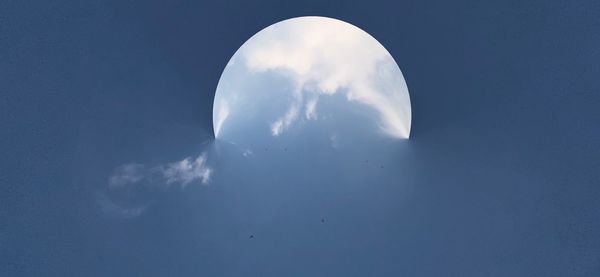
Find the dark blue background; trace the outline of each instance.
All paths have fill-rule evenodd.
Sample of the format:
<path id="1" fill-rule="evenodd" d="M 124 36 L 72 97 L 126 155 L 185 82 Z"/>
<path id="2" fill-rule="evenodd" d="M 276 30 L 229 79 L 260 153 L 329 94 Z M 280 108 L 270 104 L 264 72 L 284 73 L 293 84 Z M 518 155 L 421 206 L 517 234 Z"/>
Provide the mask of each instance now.
<path id="1" fill-rule="evenodd" d="M 600 274 L 600 6 L 598 1 L 335 1 L 261 2 L 137 1 L 1 1 L 0 14 L 0 275 L 7 276 L 596 276 Z M 323 250 L 291 223 L 282 228 L 293 252 L 280 254 L 259 249 L 280 247 L 258 237 L 249 246 L 246 239 L 226 237 L 239 228 L 212 199 L 224 196 L 218 185 L 167 190 L 147 213 L 130 220 L 111 218 L 100 213 L 93 194 L 116 166 L 128 162 L 164 163 L 202 152 L 202 143 L 212 138 L 212 100 L 220 73 L 235 50 L 257 31 L 280 20 L 301 15 L 319 15 L 337 18 L 358 26 L 379 40 L 397 60 L 410 89 L 413 112 L 411 139 L 418 173 L 411 195 L 392 202 L 399 190 L 375 186 L 355 202 L 338 204 L 356 213 L 346 221 L 357 226 L 322 231 Z"/>

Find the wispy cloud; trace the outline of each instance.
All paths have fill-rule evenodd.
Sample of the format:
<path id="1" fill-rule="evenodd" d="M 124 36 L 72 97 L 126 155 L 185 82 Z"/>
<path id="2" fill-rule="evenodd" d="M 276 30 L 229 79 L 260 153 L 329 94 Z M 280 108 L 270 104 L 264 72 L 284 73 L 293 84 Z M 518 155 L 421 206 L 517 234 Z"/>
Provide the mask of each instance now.
<path id="1" fill-rule="evenodd" d="M 249 149 L 245 149 L 242 153 L 243 156 L 246 157 L 247 157 L 253 154 L 253 151 Z"/>
<path id="2" fill-rule="evenodd" d="M 337 134 L 331 134 L 329 138 L 330 140 L 330 144 L 332 148 L 339 148 L 339 140 Z"/>
<path id="3" fill-rule="evenodd" d="M 124 164 L 114 169 L 112 174 L 108 178 L 108 184 L 105 190 L 97 195 L 97 200 L 103 212 L 126 218 L 134 217 L 143 213 L 146 209 L 148 205 L 149 199 L 144 199 L 151 195 L 173 186 L 178 186 L 183 188 L 195 182 L 206 185 L 210 183 L 213 169 L 207 165 L 207 156 L 205 152 L 195 158 L 189 157 L 182 160 L 163 165 L 147 166 L 143 164 L 137 163 Z"/>
<path id="4" fill-rule="evenodd" d="M 318 98 L 314 97 L 313 96 L 306 104 L 305 111 L 305 115 L 306 119 L 311 120 L 316 120 L 317 116 L 316 111 L 316 106 Z"/>
<path id="5" fill-rule="evenodd" d="M 284 116 L 280 118 L 271 124 L 271 132 L 273 136 L 277 136 L 281 134 L 283 130 L 290 126 L 297 118 L 299 113 L 299 103 L 294 103 L 289 109 Z"/>
<path id="6" fill-rule="evenodd" d="M 113 199 L 110 198 L 107 194 L 103 193 L 98 193 L 96 196 L 97 201 L 103 213 L 127 219 L 130 218 L 136 217 L 142 214 L 146 209 L 148 205 L 135 205 L 131 207 L 126 207 L 128 206 L 122 204 L 120 205 Z"/>
<path id="7" fill-rule="evenodd" d="M 195 159 L 189 158 L 176 162 L 170 164 L 166 166 L 162 172 L 167 184 L 179 184 L 183 187 L 196 180 L 200 180 L 202 184 L 208 184 L 210 180 L 212 169 L 206 166 L 206 155 L 200 155 Z"/>
<path id="8" fill-rule="evenodd" d="M 112 188 L 123 186 L 129 184 L 138 182 L 145 178 L 145 169 L 144 165 L 132 163 L 133 164 L 126 164 L 119 167 L 115 169 L 113 173 L 109 178 L 108 184 Z"/>

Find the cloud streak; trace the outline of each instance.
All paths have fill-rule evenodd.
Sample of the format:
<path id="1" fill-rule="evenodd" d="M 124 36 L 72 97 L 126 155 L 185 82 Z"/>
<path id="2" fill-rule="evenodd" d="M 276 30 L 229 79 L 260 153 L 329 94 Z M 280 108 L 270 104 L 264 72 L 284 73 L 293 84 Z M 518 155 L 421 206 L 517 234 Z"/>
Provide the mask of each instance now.
<path id="1" fill-rule="evenodd" d="M 317 98 L 315 97 L 311 99 L 306 103 L 305 111 L 305 115 L 306 119 L 311 120 L 315 120 L 317 119 L 316 106 L 317 102 Z"/>
<path id="2" fill-rule="evenodd" d="M 212 168 L 207 166 L 207 155 L 204 153 L 195 158 L 189 157 L 182 160 L 170 163 L 166 165 L 160 165 L 152 167 L 148 167 L 142 164 L 135 163 L 127 164 L 117 167 L 109 178 L 109 187 L 116 188 L 143 182 L 150 183 L 160 183 L 168 186 L 177 185 L 184 187 L 195 181 L 199 181 L 203 184 L 209 184 L 212 172 Z"/>
<path id="3" fill-rule="evenodd" d="M 195 159 L 187 158 L 181 161 L 175 162 L 168 165 L 162 170 L 162 174 L 166 180 L 166 184 L 179 184 L 183 187 L 196 180 L 200 180 L 202 184 L 208 184 L 210 180 L 212 169 L 206 166 L 206 155 L 200 155 Z"/>
<path id="4" fill-rule="evenodd" d="M 112 173 L 108 178 L 108 184 L 105 190 L 97 195 L 97 201 L 102 211 L 107 214 L 117 215 L 123 218 L 130 218 L 138 216 L 144 212 L 152 199 L 159 192 L 174 186 L 177 186 L 183 189 L 189 185 L 195 183 L 206 185 L 210 183 L 213 172 L 212 168 L 208 166 L 206 153 L 203 153 L 194 158 L 190 157 L 164 165 L 148 166 L 137 163 L 124 164 L 114 169 Z"/>
<path id="5" fill-rule="evenodd" d="M 294 103 L 288 110 L 285 115 L 277 120 L 271 124 L 271 132 L 273 136 L 277 136 L 279 135 L 287 128 L 298 118 L 299 110 L 299 103 Z"/>

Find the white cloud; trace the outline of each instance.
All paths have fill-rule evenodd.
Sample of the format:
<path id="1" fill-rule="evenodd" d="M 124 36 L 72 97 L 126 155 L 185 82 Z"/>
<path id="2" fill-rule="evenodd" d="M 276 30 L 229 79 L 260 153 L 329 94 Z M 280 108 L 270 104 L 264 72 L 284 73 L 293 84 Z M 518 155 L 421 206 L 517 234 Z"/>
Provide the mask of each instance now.
<path id="1" fill-rule="evenodd" d="M 136 217 L 140 215 L 145 211 L 147 207 L 146 205 L 127 207 L 118 204 L 113 200 L 112 200 L 105 194 L 97 194 L 97 201 L 100 206 L 100 208 L 104 213 L 124 218 L 131 218 Z"/>
<path id="2" fill-rule="evenodd" d="M 352 25 L 337 20 L 320 17 L 302 17 L 284 21 L 270 26 L 254 36 L 239 50 L 249 69 L 258 72 L 276 70 L 290 76 L 296 83 L 301 93 L 316 93 L 316 96 L 303 106 L 304 96 L 295 97 L 295 101 L 284 115 L 271 124 L 271 132 L 273 136 L 278 136 L 296 120 L 302 106 L 304 110 L 304 114 L 307 119 L 314 119 L 316 102 L 319 95 L 327 95 L 344 92 L 348 101 L 356 101 L 377 110 L 380 120 L 380 127 L 384 133 L 397 138 L 408 138 L 410 131 L 410 102 L 407 88 L 401 73 L 392 57 L 381 44 L 365 32 Z"/>
<path id="3" fill-rule="evenodd" d="M 311 120 L 316 120 L 317 116 L 316 111 L 317 98 L 315 97 L 313 98 L 311 98 L 306 104 L 305 111 L 305 115 L 306 119 Z"/>
<path id="4" fill-rule="evenodd" d="M 247 149 L 243 151 L 242 154 L 244 157 L 247 157 L 253 154 L 253 151 L 249 149 Z"/>
<path id="5" fill-rule="evenodd" d="M 280 119 L 278 119 L 278 120 L 272 123 L 271 126 L 271 132 L 273 136 L 277 136 L 282 132 L 283 128 L 283 121 Z"/>
<path id="6" fill-rule="evenodd" d="M 114 214 L 125 218 L 129 218 L 137 216 L 143 213 L 146 209 L 148 204 L 138 198 L 148 197 L 148 192 L 159 192 L 174 185 L 177 185 L 183 188 L 196 181 L 203 184 L 209 184 L 213 171 L 207 164 L 207 155 L 203 153 L 194 159 L 189 157 L 185 159 L 167 164 L 150 167 L 136 163 L 127 164 L 117 167 L 108 179 L 108 186 L 104 192 L 98 194 L 97 200 L 103 212 L 110 214 Z"/>
<path id="7" fill-rule="evenodd" d="M 271 131 L 273 136 L 277 136 L 281 134 L 283 130 L 290 126 L 293 122 L 297 119 L 299 111 L 298 103 L 294 103 L 289 109 L 284 116 L 280 118 L 271 124 Z"/>
<path id="8" fill-rule="evenodd" d="M 168 185 L 178 184 L 184 187 L 190 183 L 197 180 L 204 184 L 209 183 L 212 172 L 211 168 L 207 166 L 207 157 L 205 153 L 201 153 L 198 157 L 194 159 L 190 157 L 184 159 L 180 161 L 170 163 L 166 165 L 161 165 L 148 168 L 142 164 L 133 163 L 120 166 L 114 170 L 108 181 L 109 187 L 116 188 L 134 184 L 141 182 L 152 183 L 164 183 Z"/>
<path id="9" fill-rule="evenodd" d="M 330 144 L 332 148 L 337 148 L 339 147 L 339 143 L 338 136 L 335 134 L 331 134 L 329 138 L 330 138 Z"/>
<path id="10" fill-rule="evenodd" d="M 109 177 L 109 187 L 117 187 L 122 186 L 127 184 L 136 183 L 140 181 L 144 178 L 144 172 L 145 168 L 144 165 L 132 163 L 133 164 L 129 164 L 123 165 L 114 170 L 113 174 Z"/>
<path id="11" fill-rule="evenodd" d="M 206 155 L 199 155 L 196 159 L 188 158 L 184 159 L 184 160 L 172 163 L 166 166 L 163 171 L 163 174 L 166 180 L 167 184 L 171 184 L 178 183 L 183 187 L 187 186 L 191 182 L 196 180 L 200 180 L 203 184 L 207 184 L 210 180 L 212 169 L 206 166 Z"/>

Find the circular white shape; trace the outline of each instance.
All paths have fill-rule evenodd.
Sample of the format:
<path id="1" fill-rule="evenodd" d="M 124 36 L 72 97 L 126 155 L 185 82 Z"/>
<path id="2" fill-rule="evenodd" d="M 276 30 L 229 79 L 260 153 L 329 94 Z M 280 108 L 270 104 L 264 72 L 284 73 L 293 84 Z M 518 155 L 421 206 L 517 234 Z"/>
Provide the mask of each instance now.
<path id="1" fill-rule="evenodd" d="M 216 138 L 235 143 L 243 143 L 254 138 L 265 137 L 276 139 L 288 135 L 301 133 L 308 129 L 319 130 L 328 135 L 333 147 L 343 129 L 353 129 L 349 136 L 360 134 L 374 134 L 397 139 L 409 139 L 411 124 L 411 107 L 408 89 L 401 71 L 391 55 L 377 40 L 362 30 L 348 23 L 331 18 L 310 16 L 294 18 L 275 23 L 254 35 L 239 48 L 227 64 L 218 83 L 213 108 L 213 126 Z"/>

